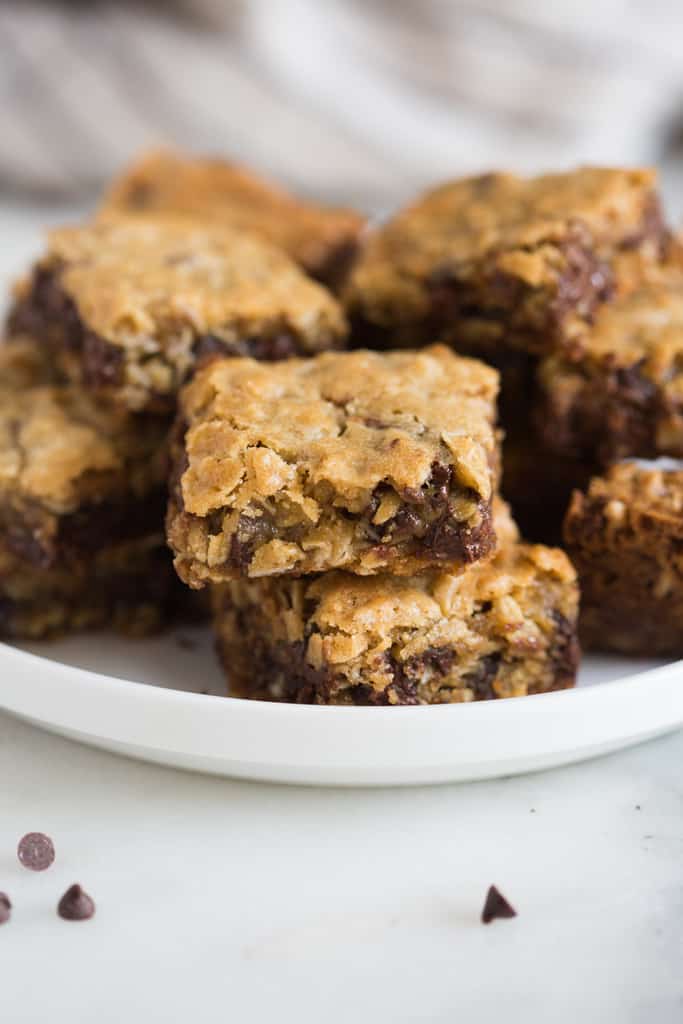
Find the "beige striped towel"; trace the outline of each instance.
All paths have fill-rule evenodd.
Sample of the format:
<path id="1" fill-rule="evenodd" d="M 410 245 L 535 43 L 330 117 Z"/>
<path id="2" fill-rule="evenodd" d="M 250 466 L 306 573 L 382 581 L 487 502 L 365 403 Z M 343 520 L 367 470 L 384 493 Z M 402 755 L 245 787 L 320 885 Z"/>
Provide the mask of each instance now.
<path id="1" fill-rule="evenodd" d="M 683 80 L 683 7 L 678 0 L 355 0 L 182 0 L 152 3 L 0 0 L 0 189 L 79 195 L 94 189 L 140 147 L 154 143 L 171 143 L 247 161 L 308 194 L 382 209 L 424 184 L 456 173 L 496 166 L 531 169 L 584 161 L 613 162 L 670 161 L 675 183 Z"/>

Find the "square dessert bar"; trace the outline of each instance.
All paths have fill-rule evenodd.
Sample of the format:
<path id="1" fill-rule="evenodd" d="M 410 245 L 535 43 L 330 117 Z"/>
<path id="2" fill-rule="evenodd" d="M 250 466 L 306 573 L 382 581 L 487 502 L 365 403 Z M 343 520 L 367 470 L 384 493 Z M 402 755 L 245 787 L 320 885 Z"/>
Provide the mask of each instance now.
<path id="1" fill-rule="evenodd" d="M 362 575 L 388 570 L 406 575 L 432 565 L 459 566 L 483 558 L 495 549 L 495 535 L 491 520 L 491 504 L 496 484 L 498 456 L 494 426 L 497 373 L 479 362 L 458 357 L 445 347 L 435 346 L 418 353 L 326 353 L 309 360 L 291 360 L 267 366 L 248 359 L 219 359 L 200 369 L 181 394 L 173 455 L 175 472 L 166 530 L 180 576 L 193 587 L 234 578 L 317 572 L 342 567 Z"/>
<path id="2" fill-rule="evenodd" d="M 502 448 L 503 470 L 501 484 L 502 495 L 511 506 L 513 514 L 524 538 L 545 544 L 561 545 L 563 521 L 573 490 L 585 487 L 590 480 L 592 467 L 579 460 L 548 451 L 535 437 L 527 422 L 526 429 L 506 432 Z"/>
<path id="3" fill-rule="evenodd" d="M 557 354 L 542 361 L 538 371 L 539 393 L 538 427 L 546 448 L 559 455 L 578 458 L 598 467 L 627 456 L 653 457 L 659 454 L 683 455 L 683 270 L 673 265 L 634 292 L 602 308 L 579 350 L 570 357 Z"/>
<path id="4" fill-rule="evenodd" d="M 343 346 L 347 326 L 339 306 L 328 291 L 307 277 L 284 253 L 258 238 L 229 228 L 198 227 L 185 220 L 118 218 L 112 221 L 52 231 L 48 249 L 28 280 L 20 284 L 8 325 L 9 333 L 28 333 L 57 353 L 62 368 L 75 382 L 110 396 L 131 410 L 165 411 L 174 408 L 176 391 L 198 361 L 220 352 L 271 360 Z"/>
<path id="5" fill-rule="evenodd" d="M 138 637 L 158 631 L 172 619 L 199 619 L 201 609 L 193 607 L 188 591 L 177 578 L 160 530 L 139 538 L 103 544 L 84 558 L 58 561 L 47 568 L 34 564 L 0 538 L 0 639 L 45 639 L 71 632 L 101 627 Z"/>
<path id="6" fill-rule="evenodd" d="M 604 477 L 594 477 L 585 493 L 575 492 L 565 522 L 565 539 L 568 551 L 579 573 L 582 596 L 580 631 L 583 642 L 592 649 L 647 655 L 683 655 L 683 462 L 668 458 L 654 460 L 628 460 L 615 464 Z"/>
<path id="7" fill-rule="evenodd" d="M 108 191 L 100 208 L 100 217 L 123 214 L 172 213 L 215 224 L 224 223 L 233 228 L 252 231 L 281 248 L 310 275 L 331 286 L 339 282 L 350 265 L 357 250 L 364 218 L 354 210 L 323 206 L 294 197 L 273 183 L 264 180 L 246 168 L 219 159 L 193 158 L 165 150 L 155 150 L 145 154 L 116 179 Z"/>
<path id="8" fill-rule="evenodd" d="M 302 703 L 379 705 L 436 704 L 519 696 L 570 687 L 574 684 L 579 655 L 576 633 L 578 594 L 574 570 L 562 550 L 505 541 L 494 560 L 468 567 L 458 574 L 430 573 L 410 578 L 384 575 L 363 578 L 339 571 L 301 579 L 287 577 L 222 584 L 213 591 L 214 621 L 218 651 L 227 673 L 231 695 Z"/>
<path id="9" fill-rule="evenodd" d="M 583 168 L 570 172 L 525 179 L 512 174 L 496 173 L 450 182 L 426 194 L 371 235 L 348 281 L 346 300 L 358 342 L 376 347 L 423 344 L 427 339 L 448 342 L 461 351 L 471 353 L 503 346 L 541 354 L 567 346 L 583 333 L 598 308 L 618 290 L 614 262 L 625 253 L 637 252 L 637 259 L 628 261 L 630 281 L 638 266 L 658 262 L 665 238 L 653 171 Z"/>
<path id="10" fill-rule="evenodd" d="M 140 631 L 160 622 L 179 588 L 164 542 L 163 519 L 165 505 L 168 422 L 163 418 L 128 414 L 109 407 L 71 386 L 56 383 L 42 361 L 43 349 L 29 339 L 19 339 L 0 345 L 0 635 L 33 636 L 79 624 L 105 623 L 113 619 Z"/>

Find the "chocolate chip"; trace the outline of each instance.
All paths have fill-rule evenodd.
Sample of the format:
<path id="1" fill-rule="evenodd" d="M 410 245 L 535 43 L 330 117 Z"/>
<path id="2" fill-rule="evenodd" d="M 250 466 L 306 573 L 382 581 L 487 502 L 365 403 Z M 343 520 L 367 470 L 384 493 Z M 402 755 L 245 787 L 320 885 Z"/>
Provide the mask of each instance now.
<path id="1" fill-rule="evenodd" d="M 43 833 L 33 832 L 25 835 L 18 844 L 17 853 L 19 859 L 23 866 L 34 871 L 43 871 L 50 867 L 55 858 L 55 850 L 51 839 Z"/>
<path id="2" fill-rule="evenodd" d="M 246 569 L 254 556 L 256 549 L 273 538 L 276 532 L 272 519 L 265 511 L 262 515 L 249 516 L 245 513 L 240 514 L 231 542 L 230 558 L 231 564 L 242 570 Z M 222 530 L 222 518 L 218 525 Z"/>
<path id="3" fill-rule="evenodd" d="M 473 692 L 476 701 L 495 699 L 498 695 L 495 690 L 493 684 L 498 674 L 501 658 L 501 653 L 493 653 L 480 659 L 475 669 L 464 677 L 463 681 Z"/>
<path id="4" fill-rule="evenodd" d="M 482 923 L 488 924 L 495 919 L 500 918 L 512 918 L 517 916 L 517 912 L 514 909 L 496 887 L 492 885 L 489 887 L 481 917 Z"/>
<path id="5" fill-rule="evenodd" d="M 551 653 L 553 664 L 555 681 L 553 689 L 567 688 L 573 685 L 580 661 L 581 653 L 579 642 L 576 633 L 576 626 L 557 610 L 552 610 L 551 615 L 557 627 Z"/>
<path id="6" fill-rule="evenodd" d="M 338 290 L 345 281 L 347 277 L 358 251 L 358 242 L 354 239 L 346 239 L 331 249 L 322 262 L 312 262 L 304 267 L 311 276 L 325 284 L 333 290 Z"/>
<path id="7" fill-rule="evenodd" d="M 74 884 L 66 891 L 59 902 L 57 910 L 59 916 L 66 920 L 76 921 L 89 919 L 95 914 L 95 905 L 92 899 L 78 884 Z"/>
<path id="8" fill-rule="evenodd" d="M 284 328 L 270 336 L 247 338 L 231 341 L 209 334 L 198 336 L 193 348 L 197 365 L 203 365 L 212 358 L 226 356 L 247 356 L 262 361 L 279 361 L 295 355 L 300 351 L 300 344 L 295 336 Z"/>
<path id="9" fill-rule="evenodd" d="M 6 923 L 10 919 L 12 906 L 8 896 L 4 892 L 0 892 L 0 924 Z"/>
<path id="10" fill-rule="evenodd" d="M 94 332 L 83 330 L 81 345 L 84 382 L 86 387 L 96 389 L 120 385 L 123 381 L 124 375 L 124 356 L 122 350 Z"/>

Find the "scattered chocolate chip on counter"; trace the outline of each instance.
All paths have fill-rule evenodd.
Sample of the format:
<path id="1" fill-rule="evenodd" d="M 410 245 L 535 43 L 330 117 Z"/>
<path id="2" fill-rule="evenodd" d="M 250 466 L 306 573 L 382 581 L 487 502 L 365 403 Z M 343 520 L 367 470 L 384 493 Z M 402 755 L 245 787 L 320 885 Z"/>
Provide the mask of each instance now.
<path id="1" fill-rule="evenodd" d="M 502 918 L 512 918 L 517 916 L 517 912 L 495 886 L 491 885 L 488 890 L 481 918 L 483 924 L 487 924 L 495 919 Z"/>
<path id="2" fill-rule="evenodd" d="M 55 858 L 55 852 L 53 842 L 47 835 L 37 832 L 33 832 L 25 835 L 18 844 L 17 853 L 19 860 L 23 866 L 30 870 L 37 871 L 43 871 L 51 866 Z"/>
<path id="3" fill-rule="evenodd" d="M 4 892 L 0 892 L 0 925 L 5 923 L 10 920 L 12 905 L 10 899 Z"/>
<path id="4" fill-rule="evenodd" d="M 59 902 L 57 910 L 59 916 L 66 920 L 76 921 L 89 919 L 95 914 L 95 906 L 94 902 L 88 894 L 83 890 L 79 884 L 74 884 L 65 892 Z"/>

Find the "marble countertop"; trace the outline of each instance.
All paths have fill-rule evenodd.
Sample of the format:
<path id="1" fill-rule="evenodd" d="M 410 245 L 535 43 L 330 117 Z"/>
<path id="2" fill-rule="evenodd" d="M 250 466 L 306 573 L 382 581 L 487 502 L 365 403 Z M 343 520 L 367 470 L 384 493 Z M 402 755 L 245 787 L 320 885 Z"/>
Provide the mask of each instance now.
<path id="1" fill-rule="evenodd" d="M 240 783 L 149 766 L 87 749 L 0 714 L 0 887 L 13 899 L 13 918 L 0 929 L 0 970 L 3 1019 L 18 1022 L 179 1023 L 194 1019 L 342 1024 L 369 1021 L 404 1022 L 501 1021 L 621 1024 L 683 1020 L 683 732 L 602 759 L 551 772 L 473 784 L 409 789 L 323 790 Z M 19 836 L 36 829 L 49 833 L 58 855 L 51 870 L 37 876 L 21 867 L 14 852 Z M 80 882 L 97 902 L 97 915 L 90 922 L 66 923 L 54 913 L 60 894 L 73 882 Z M 496 883 L 518 910 L 519 917 L 483 926 L 478 919 L 488 884 Z"/>

